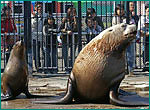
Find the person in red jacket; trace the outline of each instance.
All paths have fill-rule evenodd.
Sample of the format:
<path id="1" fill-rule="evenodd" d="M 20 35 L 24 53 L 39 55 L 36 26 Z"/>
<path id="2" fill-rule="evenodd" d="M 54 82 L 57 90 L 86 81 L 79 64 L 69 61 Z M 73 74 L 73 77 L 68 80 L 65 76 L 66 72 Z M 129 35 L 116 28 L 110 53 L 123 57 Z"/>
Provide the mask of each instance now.
<path id="1" fill-rule="evenodd" d="M 11 16 L 11 8 L 8 6 L 4 6 L 6 7 L 3 7 L 1 15 L 1 33 L 5 35 L 1 36 L 2 45 L 2 49 L 7 49 L 4 51 L 8 51 L 6 54 L 6 62 L 7 62 L 9 57 L 9 53 L 12 47 L 16 40 L 18 40 L 16 34 L 15 36 L 16 31 L 17 33 L 17 28 L 13 18 Z M 14 35 L 12 34 L 13 33 L 14 33 Z"/>

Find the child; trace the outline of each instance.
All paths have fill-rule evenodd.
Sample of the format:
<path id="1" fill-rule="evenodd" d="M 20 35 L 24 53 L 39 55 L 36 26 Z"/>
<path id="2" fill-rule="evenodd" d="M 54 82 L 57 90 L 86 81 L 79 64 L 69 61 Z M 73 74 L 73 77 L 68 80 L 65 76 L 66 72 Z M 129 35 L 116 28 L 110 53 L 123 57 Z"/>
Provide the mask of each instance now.
<path id="1" fill-rule="evenodd" d="M 115 9 L 114 16 L 112 20 L 112 25 L 120 24 L 121 23 L 126 22 L 125 14 L 124 7 L 122 4 L 118 4 Z"/>

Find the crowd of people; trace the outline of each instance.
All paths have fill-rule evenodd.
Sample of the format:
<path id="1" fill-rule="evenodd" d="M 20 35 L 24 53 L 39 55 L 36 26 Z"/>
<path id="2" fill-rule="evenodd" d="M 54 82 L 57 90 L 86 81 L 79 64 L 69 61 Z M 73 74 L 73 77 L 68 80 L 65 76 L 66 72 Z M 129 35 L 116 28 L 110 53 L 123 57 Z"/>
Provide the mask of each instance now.
<path id="1" fill-rule="evenodd" d="M 73 67 L 73 61 L 72 54 L 75 54 L 78 44 L 78 39 L 79 39 L 77 34 L 73 36 L 73 32 L 78 32 L 78 19 L 77 15 L 76 8 L 72 7 L 68 8 L 67 12 L 66 17 L 63 18 L 61 23 L 60 25 L 56 24 L 55 20 L 52 14 L 47 14 L 43 13 L 43 3 L 41 2 L 37 2 L 36 1 L 34 10 L 31 15 L 32 38 L 32 42 L 33 48 L 29 49 L 28 54 L 30 57 L 28 62 L 29 70 L 32 74 L 33 59 L 35 62 L 35 66 L 37 70 L 41 66 L 40 55 L 40 49 L 43 49 L 42 53 L 44 56 L 44 67 L 52 67 L 51 69 L 51 73 L 57 73 L 57 68 L 55 68 L 57 65 L 57 42 L 63 43 L 62 44 L 62 54 L 64 61 L 65 69 L 66 73 L 68 73 L 72 70 L 68 67 Z M 133 74 L 133 71 L 135 67 L 135 42 L 140 42 L 140 37 L 144 37 L 143 48 L 144 58 L 143 62 L 145 66 L 150 64 L 149 63 L 149 5 L 145 5 L 145 15 L 140 17 L 136 15 L 135 10 L 135 6 L 134 2 L 129 2 L 129 24 L 135 24 L 137 27 L 137 39 L 134 40 L 127 49 L 126 52 L 128 69 L 130 74 Z M 9 6 L 5 6 L 2 10 L 1 17 L 1 33 L 4 33 L 5 35 L 1 37 L 2 44 L 1 48 L 6 50 L 4 51 L 10 51 L 14 42 L 11 35 L 7 35 L 7 33 L 16 33 L 17 29 L 14 20 L 11 16 L 11 9 Z M 91 40 L 105 29 L 104 26 L 102 18 L 96 15 L 96 12 L 94 8 L 88 8 L 87 10 L 86 17 L 85 21 L 86 27 L 85 31 L 87 32 L 86 38 L 88 43 Z M 112 19 L 112 25 L 115 25 L 121 23 L 127 23 L 127 19 L 125 10 L 123 4 L 117 4 L 116 9 L 115 7 L 114 15 Z M 6 60 L 8 60 L 9 54 L 6 55 Z M 31 57 L 32 55 L 33 53 L 33 58 Z M 15 35 L 16 39 L 18 38 Z M 41 45 L 41 41 L 43 41 L 42 43 Z M 70 52 L 68 51 L 70 48 Z"/>

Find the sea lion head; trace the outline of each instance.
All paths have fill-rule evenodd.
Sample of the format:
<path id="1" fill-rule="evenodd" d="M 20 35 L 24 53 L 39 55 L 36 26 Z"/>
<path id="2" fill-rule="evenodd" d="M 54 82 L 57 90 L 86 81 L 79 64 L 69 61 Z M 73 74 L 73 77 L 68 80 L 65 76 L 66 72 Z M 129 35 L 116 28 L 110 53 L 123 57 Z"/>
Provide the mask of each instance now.
<path id="1" fill-rule="evenodd" d="M 134 39 L 136 38 L 137 28 L 136 30 L 136 25 L 134 24 L 131 25 L 123 23 L 121 25 L 120 23 L 120 28 L 123 34 L 122 38 L 123 36 L 123 38 L 120 39 L 120 42 L 122 43 L 119 44 L 117 49 L 120 51 L 122 51 L 126 49 L 130 44 L 133 40 Z"/>
<path id="2" fill-rule="evenodd" d="M 19 58 L 25 58 L 25 45 L 23 41 L 20 41 L 16 42 L 12 49 L 11 54 L 11 55 L 15 56 Z"/>
<path id="3" fill-rule="evenodd" d="M 136 29 L 136 25 L 132 24 L 133 25 L 128 25 L 123 23 L 121 24 L 120 24 L 122 28 L 125 28 L 123 34 L 123 36 L 127 39 L 133 41 L 131 40 L 135 39 L 137 31 Z"/>
<path id="4" fill-rule="evenodd" d="M 122 52 L 123 51 L 124 51 L 131 42 L 134 38 L 135 40 L 136 34 L 136 25 L 133 24 L 131 25 L 124 23 L 120 23 L 122 24 L 118 24 L 111 27 L 105 30 L 99 35 L 101 47 L 98 48 L 105 48 L 103 49 L 105 53 L 106 52 L 110 52 L 114 50 L 117 51 L 115 50 L 119 51 L 118 50 Z"/>

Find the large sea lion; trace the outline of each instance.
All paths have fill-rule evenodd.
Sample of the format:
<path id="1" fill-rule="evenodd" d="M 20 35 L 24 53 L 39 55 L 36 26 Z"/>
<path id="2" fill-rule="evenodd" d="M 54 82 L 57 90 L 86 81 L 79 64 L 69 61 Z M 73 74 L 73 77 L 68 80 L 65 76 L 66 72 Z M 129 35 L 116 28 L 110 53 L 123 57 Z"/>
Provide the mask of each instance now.
<path id="1" fill-rule="evenodd" d="M 28 88 L 28 71 L 26 59 L 25 50 L 25 46 L 23 42 L 24 41 L 18 41 L 13 47 L 11 51 L 9 59 L 4 71 L 1 77 L 1 101 L 12 99 L 19 95 L 19 94 L 24 93 L 27 97 L 28 98 L 42 97 L 46 97 L 48 96 L 33 95 L 29 93 Z"/>
<path id="2" fill-rule="evenodd" d="M 122 100 L 119 96 L 122 95 L 133 95 L 129 93 L 119 89 L 119 86 L 125 75 L 125 50 L 132 40 L 135 38 L 136 34 L 136 26 L 134 25 L 130 25 L 122 23 L 111 27 L 105 30 L 88 43 L 81 51 L 77 57 L 75 61 L 74 65 L 68 80 L 67 87 L 66 95 L 60 99 L 56 100 L 51 100 L 39 101 L 41 100 L 34 101 L 34 103 L 53 104 L 65 104 L 75 102 L 80 102 L 109 103 L 122 106 L 132 106 L 143 105 L 147 105 L 150 103 L 141 101 L 135 102 L 130 102 Z"/>

